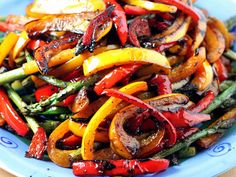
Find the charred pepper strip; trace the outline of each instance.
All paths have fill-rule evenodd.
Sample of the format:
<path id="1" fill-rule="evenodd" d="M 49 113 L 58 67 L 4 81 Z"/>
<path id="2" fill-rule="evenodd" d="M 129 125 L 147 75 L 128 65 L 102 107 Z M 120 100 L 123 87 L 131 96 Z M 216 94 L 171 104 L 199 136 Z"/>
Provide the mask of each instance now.
<path id="1" fill-rule="evenodd" d="M 128 36 L 128 28 L 126 16 L 124 10 L 119 3 L 116 2 L 116 0 L 104 0 L 104 2 L 108 5 L 114 5 L 115 7 L 113 13 L 112 11 L 113 21 L 114 23 L 120 40 L 122 45 L 123 46 L 124 46 L 127 40 Z"/>
<path id="2" fill-rule="evenodd" d="M 190 111 L 193 112 L 198 113 L 204 110 L 205 109 L 211 104 L 215 97 L 215 95 L 213 91 L 208 91 L 206 94 L 194 107 L 190 108 Z"/>
<path id="3" fill-rule="evenodd" d="M 160 172 L 168 168 L 169 164 L 169 161 L 165 159 L 154 159 L 148 158 L 150 159 L 143 159 L 139 160 L 135 159 L 131 160 L 104 160 L 84 161 L 80 161 L 73 163 L 72 168 L 73 166 L 73 171 L 74 175 L 79 176 L 89 175 L 98 176 L 106 175 L 111 176 L 121 175 L 122 176 L 137 175 L 155 173 Z"/>
<path id="4" fill-rule="evenodd" d="M 173 93 L 172 92 L 171 83 L 167 75 L 156 75 L 153 79 L 152 77 L 151 84 L 157 86 L 158 88 L 157 93 L 158 91 L 158 95 L 169 94 Z"/>
<path id="5" fill-rule="evenodd" d="M 78 35 L 71 35 L 71 36 L 63 38 L 59 40 L 55 40 L 49 43 L 44 45 L 36 50 L 35 54 L 35 58 L 40 71 L 43 74 L 47 74 L 48 70 L 48 63 L 51 57 L 61 51 L 66 49 L 75 47 L 77 43 L 80 36 Z"/>
<path id="6" fill-rule="evenodd" d="M 115 84 L 123 79 L 128 76 L 135 72 L 139 67 L 140 69 L 141 64 L 133 64 L 135 65 L 130 64 L 132 65 L 127 65 L 121 66 L 115 69 L 109 73 L 98 82 L 95 84 L 94 91 L 99 95 L 106 89 L 113 87 Z"/>
<path id="7" fill-rule="evenodd" d="M 135 18 L 134 19 L 131 23 L 129 27 L 129 40 L 134 46 L 139 47 L 140 47 L 140 43 L 138 39 L 138 37 L 144 36 L 149 37 L 151 36 L 151 31 L 149 27 L 149 25 L 147 19 L 144 19 L 139 16 Z"/>
<path id="8" fill-rule="evenodd" d="M 42 127 L 39 127 L 37 131 L 34 135 L 33 138 L 29 147 L 29 149 L 26 153 L 25 156 L 31 158 L 42 159 L 45 151 L 46 151 L 47 139 L 46 133 Z"/>
<path id="9" fill-rule="evenodd" d="M 141 108 L 146 109 L 150 109 L 150 111 L 151 115 L 155 117 L 159 122 L 163 123 L 167 131 L 168 136 L 169 138 L 167 144 L 167 146 L 172 146 L 176 143 L 177 137 L 176 130 L 172 123 L 160 112 L 150 105 L 143 101 L 131 95 L 129 95 L 120 91 L 112 89 L 107 89 L 103 91 L 106 95 L 111 96 L 124 100 Z"/>
<path id="10" fill-rule="evenodd" d="M 27 125 L 18 114 L 14 108 L 13 108 L 7 95 L 3 89 L 1 87 L 0 89 L 0 103 L 1 105 L 0 112 L 5 121 L 15 130 L 17 134 L 21 136 L 25 136 L 29 131 L 29 129 Z"/>
<path id="11" fill-rule="evenodd" d="M 104 12 L 100 14 L 91 21 L 88 27 L 83 36 L 81 41 L 77 44 L 77 47 L 75 53 L 77 55 L 83 52 L 84 50 L 89 49 L 90 52 L 93 52 L 95 43 L 94 45 L 96 39 L 95 38 L 96 32 L 98 29 L 99 28 L 111 20 L 111 15 L 115 7 L 116 6 L 109 6 Z"/>

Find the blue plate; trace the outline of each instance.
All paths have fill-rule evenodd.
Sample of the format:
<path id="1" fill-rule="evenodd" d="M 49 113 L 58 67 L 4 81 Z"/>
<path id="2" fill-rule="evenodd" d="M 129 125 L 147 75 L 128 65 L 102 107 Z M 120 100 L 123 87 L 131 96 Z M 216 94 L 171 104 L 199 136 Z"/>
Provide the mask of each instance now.
<path id="1" fill-rule="evenodd" d="M 218 143 L 211 148 L 200 153 L 196 156 L 192 158 L 186 160 L 179 165 L 171 167 L 164 172 L 154 175 L 147 175 L 145 176 L 172 177 L 200 177 L 198 176 L 205 177 L 215 176 L 231 168 L 236 165 L 236 126 L 229 131 L 227 135 L 222 138 Z M 16 136 L 0 128 L 0 150 L 1 154 L 0 161 L 0 166 L 4 169 L 17 176 L 22 176 L 43 177 L 48 176 L 52 177 L 67 176 L 65 177 L 73 176 L 71 169 L 62 168 L 50 162 L 36 160 L 34 159 L 25 158 L 24 155 L 28 148 L 29 147 Z M 215 16 L 222 20 L 225 20 L 234 15 L 236 15 L 236 0 L 198 0 L 197 6 L 206 8 L 212 16 Z M 0 0 L 0 15 L 13 14 L 24 14 L 24 9 L 27 4 L 32 1 L 28 0 L 6 0 Z"/>

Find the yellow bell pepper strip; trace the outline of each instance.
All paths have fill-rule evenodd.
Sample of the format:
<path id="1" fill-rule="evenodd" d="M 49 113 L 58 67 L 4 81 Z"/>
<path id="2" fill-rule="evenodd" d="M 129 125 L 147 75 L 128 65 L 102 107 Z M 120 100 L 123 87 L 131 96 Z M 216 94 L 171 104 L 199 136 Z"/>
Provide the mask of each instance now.
<path id="1" fill-rule="evenodd" d="M 102 121 L 105 120 L 106 116 L 109 115 L 110 111 L 111 110 L 119 104 L 119 103 L 123 100 L 112 97 L 110 98 L 109 98 L 97 112 L 93 116 L 88 124 L 87 128 L 86 128 L 82 139 L 82 143 L 81 148 L 82 158 L 85 160 L 92 160 L 94 159 L 94 155 L 93 148 L 95 138 L 96 130 L 99 126 Z M 130 94 L 136 93 L 141 91 L 145 91 L 149 88 L 148 87 L 146 82 L 133 82 L 135 83 L 131 83 L 121 88 L 120 91 Z"/>
<path id="2" fill-rule="evenodd" d="M 174 6 L 164 4 L 160 3 L 156 3 L 144 0 L 122 0 L 128 4 L 136 6 L 141 7 L 148 10 L 155 11 L 166 12 L 175 13 L 177 10 L 178 9 Z"/>
<path id="3" fill-rule="evenodd" d="M 50 75 L 56 76 L 56 77 L 65 75 L 71 72 L 83 64 L 84 60 L 89 57 L 109 50 L 117 49 L 119 47 L 116 45 L 106 45 L 108 46 L 96 48 L 93 53 L 88 52 L 84 52 L 83 54 L 76 56 L 75 56 L 71 59 L 65 63 L 56 68 L 49 72 Z M 49 64 L 50 66 L 50 61 Z"/>
<path id="4" fill-rule="evenodd" d="M 85 131 L 87 127 L 87 124 L 83 123 L 76 122 L 72 120 L 69 120 L 69 124 L 68 125 L 71 132 L 76 135 L 80 137 L 83 137 Z M 108 141 L 109 143 L 108 130 L 103 128 L 98 127 L 97 131 L 96 129 L 95 141 L 107 143 Z"/>
<path id="5" fill-rule="evenodd" d="M 57 141 L 62 138 L 64 137 L 64 135 L 70 131 L 68 126 L 69 120 L 66 120 L 58 126 L 50 135 L 48 140 L 48 144 L 47 151 L 50 158 L 54 163 L 60 166 L 65 167 L 69 167 L 71 166 L 70 157 L 69 155 L 76 150 L 62 150 L 57 148 L 56 145 Z"/>
<path id="6" fill-rule="evenodd" d="M 14 32 L 10 32 L 5 38 L 1 45 L 0 46 L 0 66 L 1 66 L 4 60 L 12 49 L 16 43 L 18 39 L 18 37 Z"/>
<path id="7" fill-rule="evenodd" d="M 13 81 L 17 79 L 23 78 L 29 75 L 39 72 L 39 69 L 35 60 L 31 61 L 23 64 L 24 65 L 20 68 L 19 68 L 0 74 L 0 85 L 2 85 L 5 83 L 7 83 Z M 49 67 L 53 67 L 59 65 L 60 65 L 70 60 L 74 57 L 75 57 L 75 49 L 67 49 L 60 52 L 51 58 L 48 64 Z M 72 61 L 76 62 L 80 62 L 87 58 L 88 53 L 85 52 L 77 56 L 75 60 Z M 111 45 L 110 47 L 113 48 L 111 47 L 115 45 Z M 67 67 L 68 69 L 70 68 L 68 67 Z M 109 48 L 108 46 L 108 48 L 107 51 Z M 100 50 L 99 48 L 98 50 Z M 103 51 L 102 49 L 101 51 Z"/>
<path id="8" fill-rule="evenodd" d="M 15 60 L 15 59 L 27 44 L 30 40 L 28 37 L 28 35 L 26 31 L 22 31 L 20 34 L 19 38 L 16 44 L 13 49 L 13 60 Z"/>
<path id="9" fill-rule="evenodd" d="M 87 76 L 91 75 L 101 70 L 120 65 L 128 64 L 143 63 L 151 63 L 159 66 L 166 71 L 170 69 L 170 66 L 168 61 L 166 57 L 157 52 L 153 50 L 142 48 L 125 48 L 123 49 L 118 49 L 110 51 L 104 52 L 100 54 L 93 56 L 84 61 L 83 66 L 84 75 Z M 107 59 L 110 58 L 109 60 Z"/>
<path id="10" fill-rule="evenodd" d="M 198 68 L 194 75 L 194 79 L 192 80 L 192 84 L 196 86 L 197 86 L 199 92 L 200 90 L 200 92 L 206 90 L 211 85 L 213 80 L 213 76 L 214 76 L 212 67 L 207 60 L 205 60 L 202 65 Z"/>
<path id="11" fill-rule="evenodd" d="M 75 3 L 70 4 L 72 3 L 67 4 L 65 0 L 64 2 L 63 7 L 54 8 L 52 11 L 52 8 L 47 8 L 48 4 L 49 3 L 43 3 L 46 1 L 42 1 L 40 4 L 41 1 L 35 1 L 27 6 L 26 9 L 26 15 L 30 17 L 37 18 L 42 18 L 48 15 L 55 14 L 62 14 L 60 13 L 66 14 L 86 12 L 92 12 L 101 11 L 105 10 L 105 2 L 104 4 L 103 0 L 91 0 L 89 1 L 74 1 Z M 57 5 L 57 1 L 53 1 L 56 2 L 53 4 Z"/>
<path id="12" fill-rule="evenodd" d="M 192 2 L 188 0 L 188 3 L 184 2 L 180 0 L 155 0 L 155 1 L 167 4 L 167 5 L 171 5 L 175 6 L 180 10 L 190 16 L 191 16 L 194 21 L 197 22 L 199 19 L 200 18 L 198 13 L 190 6 L 192 6 Z"/>
<path id="13" fill-rule="evenodd" d="M 196 56 L 191 57 L 184 63 L 174 68 L 171 72 L 168 77 L 172 83 L 175 82 L 182 80 L 193 74 L 197 69 L 201 66 L 205 59 L 205 55 L 206 51 L 203 47 L 199 49 L 199 54 Z"/>

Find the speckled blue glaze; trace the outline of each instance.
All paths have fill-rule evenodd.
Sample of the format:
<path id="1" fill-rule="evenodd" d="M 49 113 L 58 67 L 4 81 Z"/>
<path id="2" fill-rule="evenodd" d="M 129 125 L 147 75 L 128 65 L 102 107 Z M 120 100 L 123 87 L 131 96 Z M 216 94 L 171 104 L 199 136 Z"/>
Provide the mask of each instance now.
<path id="1" fill-rule="evenodd" d="M 236 165 L 236 126 L 229 131 L 227 135 L 222 138 L 218 143 L 211 148 L 200 153 L 195 157 L 186 160 L 179 165 L 171 167 L 164 172 L 158 174 L 148 175 L 144 177 L 155 177 L 153 176 L 162 177 L 200 177 L 208 177 L 215 176 Z M 56 165 L 50 162 L 41 161 L 33 159 L 25 158 L 24 155 L 27 150 L 28 146 L 23 142 L 16 136 L 0 128 L 0 167 L 4 168 L 17 176 L 22 176 L 43 177 L 47 176 L 54 177 L 64 176 L 69 177 L 73 177 L 72 170 L 59 167 Z M 210 15 L 215 16 L 222 20 L 225 20 L 234 15 L 236 15 L 236 0 L 198 0 L 197 6 L 206 8 L 210 13 Z M 31 2 L 31 0 L 0 0 L 0 15 L 15 14 L 24 14 L 24 9 L 27 4 Z"/>

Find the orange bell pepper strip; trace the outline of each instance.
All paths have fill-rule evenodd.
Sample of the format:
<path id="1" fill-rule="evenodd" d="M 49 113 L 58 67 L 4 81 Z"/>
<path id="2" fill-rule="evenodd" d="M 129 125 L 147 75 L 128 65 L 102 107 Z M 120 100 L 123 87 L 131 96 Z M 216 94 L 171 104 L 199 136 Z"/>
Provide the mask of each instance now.
<path id="1" fill-rule="evenodd" d="M 168 61 L 166 57 L 155 51 L 150 49 L 140 48 L 126 48 L 122 49 L 118 49 L 105 52 L 102 53 L 91 57 L 84 61 L 83 66 L 84 75 L 87 76 L 91 75 L 99 71 L 119 65 L 130 64 L 147 63 L 151 63 L 159 66 L 165 71 L 170 69 L 170 66 Z M 107 59 L 110 58 L 110 60 Z"/>
<path id="2" fill-rule="evenodd" d="M 211 19 L 209 19 L 222 34 L 223 35 L 225 40 L 226 50 L 230 48 L 231 43 L 230 34 L 224 23 L 216 18 L 212 17 L 209 18 Z"/>
<path id="3" fill-rule="evenodd" d="M 225 49 L 225 39 L 223 35 L 214 24 L 213 22 L 208 21 L 206 34 L 205 39 L 206 44 L 205 46 L 207 49 L 207 60 L 211 63 L 213 63 L 219 59 L 222 55 Z"/>
<path id="4" fill-rule="evenodd" d="M 199 50 L 199 54 L 196 56 L 191 57 L 184 63 L 174 68 L 168 76 L 171 82 L 176 82 L 184 79 L 196 72 L 197 69 L 201 66 L 205 59 L 205 52 L 206 52 L 205 48 L 200 48 Z"/>
<path id="5" fill-rule="evenodd" d="M 96 130 L 99 126 L 102 121 L 105 120 L 106 116 L 109 115 L 110 111 L 111 110 L 119 104 L 119 103 L 123 100 L 112 97 L 110 98 L 109 98 L 97 112 L 93 116 L 88 124 L 87 128 L 86 128 L 82 139 L 82 143 L 81 148 L 82 158 L 85 160 L 92 160 L 94 159 L 94 155 L 93 148 L 95 138 Z M 145 91 L 149 88 L 148 87 L 146 82 L 135 82 L 130 84 L 129 84 L 121 88 L 120 91 L 130 94 L 136 93 L 141 91 Z"/>
<path id="6" fill-rule="evenodd" d="M 167 5 L 165 4 L 152 2 L 144 0 L 122 0 L 128 4 L 136 6 L 141 7 L 148 10 L 154 11 L 167 12 L 174 13 L 178 10 L 177 9 L 175 6 Z"/>
<path id="7" fill-rule="evenodd" d="M 89 104 L 88 108 L 77 113 L 72 116 L 73 119 L 87 119 L 91 117 L 96 111 L 97 113 L 97 110 L 109 99 L 106 97 L 101 97 L 99 98 L 90 104 Z"/>
<path id="8" fill-rule="evenodd" d="M 69 126 L 68 127 L 69 120 L 66 120 L 60 124 L 50 135 L 48 140 L 48 144 L 47 151 L 50 158 L 54 163 L 60 166 L 65 167 L 71 167 L 70 156 L 68 156 L 76 150 L 62 150 L 57 148 L 56 145 L 57 141 L 62 138 L 64 137 L 64 135 L 70 131 Z"/>
<path id="9" fill-rule="evenodd" d="M 197 86 L 198 90 L 199 91 L 203 91 L 209 87 L 212 83 L 213 79 L 214 76 L 212 67 L 207 60 L 205 60 L 202 65 L 198 68 L 194 75 L 194 77 L 192 81 L 192 84 L 196 86 Z"/>
<path id="10" fill-rule="evenodd" d="M 68 125 L 71 132 L 76 135 L 80 137 L 83 137 L 85 131 L 87 127 L 87 124 L 83 123 L 76 122 L 72 120 L 70 120 Z M 99 127 L 96 132 L 95 139 L 95 141 L 102 142 L 106 143 L 109 142 L 108 131 L 107 129 L 101 128 Z"/>
<path id="11" fill-rule="evenodd" d="M 1 45 L 0 46 L 0 66 L 1 66 L 4 60 L 10 52 L 15 45 L 18 39 L 18 37 L 14 32 L 10 32 L 5 38 Z"/>

